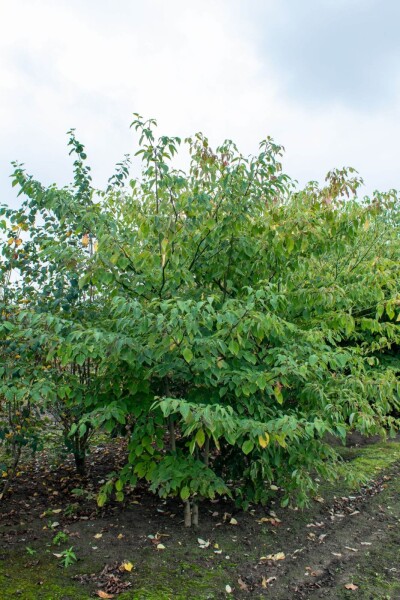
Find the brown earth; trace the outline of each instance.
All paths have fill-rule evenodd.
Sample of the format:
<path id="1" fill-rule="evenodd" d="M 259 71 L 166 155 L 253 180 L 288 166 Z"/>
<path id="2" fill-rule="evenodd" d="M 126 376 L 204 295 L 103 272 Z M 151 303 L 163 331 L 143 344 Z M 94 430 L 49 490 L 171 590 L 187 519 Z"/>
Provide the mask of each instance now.
<path id="1" fill-rule="evenodd" d="M 181 503 L 176 500 L 163 501 L 139 488 L 129 493 L 125 504 L 113 503 L 102 509 L 96 507 L 95 492 L 106 474 L 124 461 L 124 445 L 120 442 L 99 445 L 91 455 L 89 476 L 83 480 L 75 476 L 71 462 L 55 465 L 43 454 L 24 466 L 11 496 L 0 505 L 0 598 L 68 600 L 94 597 L 100 591 L 120 599 L 142 599 L 273 598 L 279 600 L 325 598 L 329 599 L 352 598 L 391 600 L 400 600 L 400 446 L 399 442 L 366 444 L 355 436 L 345 454 L 349 467 L 364 470 L 370 477 L 368 484 L 355 491 L 344 484 L 322 487 L 320 496 L 304 511 L 279 508 L 279 503 L 245 513 L 237 510 L 230 502 L 203 503 L 200 510 L 201 520 L 199 531 L 184 529 Z M 58 566 L 61 559 L 53 556 L 72 546 L 78 561 L 66 569 Z M 69 538 L 58 547 L 52 542 L 60 530 Z M 125 560 L 133 564 L 131 572 L 121 567 Z M 74 488 L 85 490 L 80 497 L 71 493 Z"/>

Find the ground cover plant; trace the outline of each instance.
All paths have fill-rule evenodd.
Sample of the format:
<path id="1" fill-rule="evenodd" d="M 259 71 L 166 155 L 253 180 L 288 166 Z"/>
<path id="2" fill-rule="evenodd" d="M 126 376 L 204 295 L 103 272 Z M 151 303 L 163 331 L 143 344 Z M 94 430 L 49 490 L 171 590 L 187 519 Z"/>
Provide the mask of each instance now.
<path id="1" fill-rule="evenodd" d="M 319 483 L 343 475 L 343 461 L 332 439 L 344 442 L 349 432 L 395 436 L 399 425 L 399 224 L 398 195 L 394 190 L 359 199 L 361 180 L 352 168 L 331 171 L 322 187 L 313 181 L 301 190 L 281 168 L 283 149 L 269 138 L 262 142 L 257 155 L 245 158 L 230 140 L 213 150 L 202 134 L 186 139 L 156 135 L 156 123 L 136 115 L 132 125 L 139 137 L 140 176 L 131 176 L 129 156 L 119 163 L 105 190 L 94 189 L 85 149 L 71 130 L 68 135 L 75 179 L 69 187 L 43 186 L 15 162 L 12 180 L 23 200 L 20 208 L 1 207 L 0 224 L 2 231 L 0 353 L 0 414 L 1 476 L 0 503 L 5 504 L 17 486 L 20 460 L 46 448 L 46 430 L 58 432 L 60 450 L 73 453 L 77 474 L 84 477 L 92 436 L 124 440 L 124 460 L 104 475 L 95 492 L 100 510 L 115 500 L 121 502 L 144 485 L 161 499 L 177 498 L 182 504 L 184 525 L 198 527 L 201 503 L 221 498 L 245 509 L 278 501 L 282 507 L 303 506 L 318 494 Z M 186 173 L 173 167 L 180 147 L 187 148 L 191 163 Z"/>

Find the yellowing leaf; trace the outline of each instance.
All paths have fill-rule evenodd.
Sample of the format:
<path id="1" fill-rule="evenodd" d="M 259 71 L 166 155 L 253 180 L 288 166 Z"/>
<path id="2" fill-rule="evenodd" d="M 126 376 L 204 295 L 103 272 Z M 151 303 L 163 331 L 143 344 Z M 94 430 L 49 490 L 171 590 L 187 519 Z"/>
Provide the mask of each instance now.
<path id="1" fill-rule="evenodd" d="M 195 441 L 200 448 L 204 445 L 205 439 L 205 433 L 203 429 L 202 428 L 198 430 L 195 439 Z"/>
<path id="2" fill-rule="evenodd" d="M 133 564 L 131 562 L 125 561 L 127 562 L 123 562 L 120 568 L 121 570 L 125 570 L 126 571 L 131 572 L 133 568 Z"/>
<path id="3" fill-rule="evenodd" d="M 283 552 L 279 552 L 275 554 L 270 554 L 264 557 L 261 557 L 260 560 L 262 561 L 269 560 L 276 561 L 283 560 L 285 559 L 285 555 Z"/>
<path id="4" fill-rule="evenodd" d="M 266 448 L 268 445 L 270 438 L 268 433 L 266 431 L 264 434 L 259 436 L 258 438 L 259 444 L 262 448 Z"/>
<path id="5" fill-rule="evenodd" d="M 88 234 L 84 234 L 82 238 L 82 245 L 85 247 L 87 247 L 89 243 L 89 238 Z"/>
<path id="6" fill-rule="evenodd" d="M 281 391 L 282 387 L 279 383 L 275 386 L 274 391 L 274 395 L 276 399 L 279 404 L 283 404 L 283 396 Z"/>
<path id="7" fill-rule="evenodd" d="M 162 543 L 158 543 L 160 544 L 157 544 L 156 549 L 159 550 L 165 550 L 166 548 Z"/>

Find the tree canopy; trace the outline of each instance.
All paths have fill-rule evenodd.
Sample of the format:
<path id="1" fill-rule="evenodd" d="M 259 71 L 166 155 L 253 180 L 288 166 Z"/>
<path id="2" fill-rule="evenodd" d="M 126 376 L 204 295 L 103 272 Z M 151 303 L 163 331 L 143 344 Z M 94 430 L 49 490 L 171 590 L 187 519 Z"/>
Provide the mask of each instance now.
<path id="1" fill-rule="evenodd" d="M 362 181 L 351 167 L 329 172 L 323 187 L 312 181 L 301 190 L 282 169 L 283 148 L 269 138 L 262 142 L 256 156 L 244 157 L 231 140 L 213 150 L 202 133 L 183 141 L 191 156 L 188 172 L 173 168 L 174 158 L 183 143 L 179 137 L 156 136 L 156 123 L 136 115 L 132 125 L 139 135 L 140 176 L 131 177 L 129 156 L 119 163 L 105 190 L 94 189 L 84 146 L 69 132 L 75 179 L 69 187 L 44 186 L 27 173 L 22 165 L 15 163 L 12 179 L 24 201 L 19 209 L 2 206 L 0 226 L 4 234 L 1 262 L 0 383 L 0 443 L 8 447 L 13 458 L 25 446 L 37 447 L 42 413 L 58 420 L 81 471 L 91 435 L 100 428 L 110 433 L 118 429 L 128 435 L 127 465 L 118 473 L 112 473 L 97 497 L 101 506 L 113 492 L 122 501 L 125 487 L 145 478 L 151 490 L 162 496 L 177 495 L 186 503 L 186 521 L 197 520 L 197 501 L 217 495 L 230 496 L 244 507 L 253 502 L 266 502 L 278 487 L 283 490 L 282 503 L 303 502 L 316 491 L 319 477 L 335 477 L 339 461 L 328 435 L 344 440 L 349 429 L 369 434 L 394 434 L 399 427 L 399 363 L 400 278 L 399 205 L 397 192 L 376 193 L 370 198 L 358 198 Z M 3 466 L 5 474 L 12 474 L 12 463 Z"/>

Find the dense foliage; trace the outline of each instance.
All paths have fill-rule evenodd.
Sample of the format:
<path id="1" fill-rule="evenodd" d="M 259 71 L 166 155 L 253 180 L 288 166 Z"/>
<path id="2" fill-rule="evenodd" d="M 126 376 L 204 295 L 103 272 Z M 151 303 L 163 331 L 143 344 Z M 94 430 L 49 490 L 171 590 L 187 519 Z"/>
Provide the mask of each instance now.
<path id="1" fill-rule="evenodd" d="M 20 209 L 2 208 L 1 226 L 6 235 L 2 250 L 0 440 L 14 456 L 24 446 L 36 446 L 38 416 L 45 414 L 58 420 L 81 473 L 90 437 L 97 428 L 129 435 L 127 463 L 122 472 L 111 474 L 98 499 L 100 506 L 112 492 L 123 501 L 125 488 L 144 478 L 160 496 L 179 495 L 185 503 L 185 524 L 197 523 L 198 499 L 229 495 L 244 507 L 253 502 L 265 502 L 280 487 L 284 506 L 293 498 L 301 504 L 317 489 L 317 478 L 335 477 L 338 459 L 327 434 L 343 439 L 351 428 L 369 434 L 397 431 L 399 411 L 398 360 L 400 305 L 398 264 L 400 256 L 398 196 L 394 191 L 359 200 L 356 193 L 362 183 L 352 168 L 329 172 L 324 188 L 313 182 L 300 191 L 281 168 L 282 148 L 269 139 L 261 143 L 258 156 L 245 158 L 229 140 L 214 152 L 201 134 L 185 141 L 191 157 L 188 174 L 172 167 L 181 139 L 154 136 L 155 124 L 136 115 L 133 124 L 140 136 L 141 176 L 130 178 L 128 157 L 124 157 L 104 192 L 93 189 L 85 151 L 71 130 L 69 143 L 74 157 L 74 182 L 68 188 L 44 187 L 16 163 L 13 179 L 24 199 Z M 13 466 L 3 465 L 6 480 Z"/>

